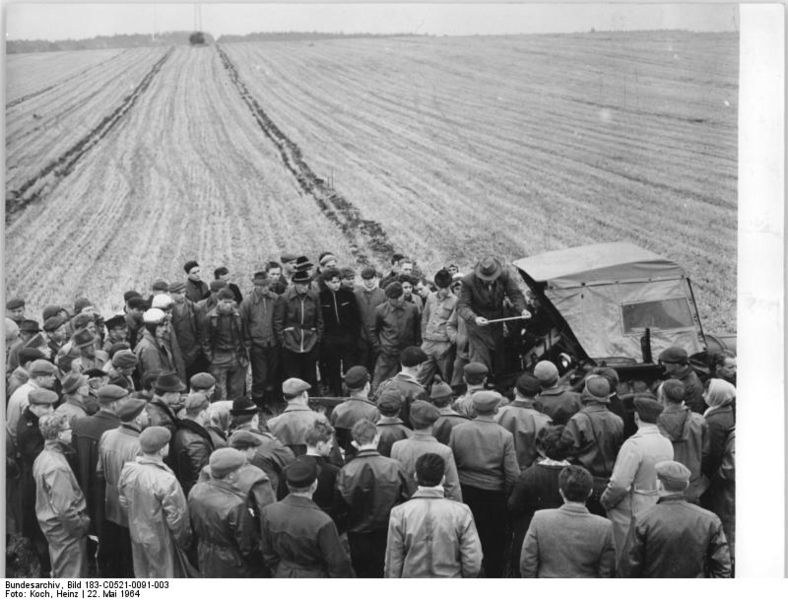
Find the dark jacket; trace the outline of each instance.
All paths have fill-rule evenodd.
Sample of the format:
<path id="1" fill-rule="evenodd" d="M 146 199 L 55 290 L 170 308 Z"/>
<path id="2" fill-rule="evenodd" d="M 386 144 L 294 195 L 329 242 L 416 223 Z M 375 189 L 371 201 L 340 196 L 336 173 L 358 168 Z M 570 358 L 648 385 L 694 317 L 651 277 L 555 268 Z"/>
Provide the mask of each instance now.
<path id="1" fill-rule="evenodd" d="M 393 444 L 398 441 L 412 437 L 413 433 L 412 430 L 405 426 L 403 421 L 398 417 L 393 417 L 381 416 L 376 423 L 377 432 L 380 436 L 377 449 L 380 454 L 385 457 L 390 457 Z M 353 451 L 350 455 L 355 455 L 357 450 L 353 447 Z"/>
<path id="2" fill-rule="evenodd" d="M 251 576 L 252 569 L 247 560 L 258 542 L 258 532 L 248 508 L 247 499 L 240 490 L 224 480 L 212 479 L 195 484 L 188 496 L 189 513 L 193 530 L 198 539 L 198 557 L 200 573 L 204 577 L 241 578 Z"/>
<path id="3" fill-rule="evenodd" d="M 155 396 L 147 405 L 146 408 L 149 418 L 149 426 L 161 426 L 166 427 L 173 436 L 178 426 L 179 420 L 171 407 L 164 402 L 161 398 Z"/>
<path id="4" fill-rule="evenodd" d="M 570 455 L 577 459 L 593 476 L 601 478 L 608 478 L 612 472 L 618 452 L 624 440 L 623 435 L 623 420 L 617 415 L 608 410 L 606 406 L 598 403 L 592 403 L 586 405 L 583 409 L 571 417 L 562 434 L 562 440 L 570 447 Z"/>
<path id="5" fill-rule="evenodd" d="M 239 310 L 243 325 L 243 334 L 244 344 L 248 350 L 253 346 L 265 348 L 277 345 L 274 329 L 274 310 L 278 297 L 274 292 L 266 291 L 261 294 L 256 290 L 241 303 Z"/>
<path id="6" fill-rule="evenodd" d="M 203 281 L 195 282 L 188 278 L 186 280 L 186 289 L 184 293 L 187 299 L 195 303 L 206 298 L 210 295 L 210 290 L 208 284 Z"/>
<path id="7" fill-rule="evenodd" d="M 472 421 L 459 425 L 452 429 L 449 442 L 450 447 L 454 453 L 456 464 L 461 485 L 485 490 L 509 493 L 520 472 L 515 452 L 512 434 L 494 421 L 493 416 L 479 415 Z"/>
<path id="8" fill-rule="evenodd" d="M 215 449 L 210 435 L 206 429 L 194 421 L 187 419 L 183 419 L 179 421 L 177 430 L 171 440 L 169 453 L 173 470 L 187 497 L 192 487 L 197 483 L 202 469 L 208 462 L 211 454 Z"/>
<path id="9" fill-rule="evenodd" d="M 543 389 L 537 396 L 534 403 L 536 408 L 550 417 L 554 424 L 566 424 L 572 416 L 582 408 L 580 398 L 580 394 L 560 387 L 548 389 Z"/>
<path id="10" fill-rule="evenodd" d="M 298 578 L 353 577 L 353 573 L 347 553 L 340 542 L 336 526 L 330 517 L 321 510 L 313 501 L 303 497 L 288 495 L 283 501 L 266 506 L 261 515 L 263 559 L 276 578 Z"/>
<path id="11" fill-rule="evenodd" d="M 319 297 L 324 325 L 324 337 L 328 339 L 355 340 L 359 337 L 361 326 L 361 317 L 355 295 L 351 290 L 340 288 L 336 293 L 328 289 L 320 292 Z"/>
<path id="12" fill-rule="evenodd" d="M 702 470 L 709 478 L 713 478 L 720 467 L 725 449 L 725 446 L 729 431 L 735 424 L 735 420 L 732 406 L 728 405 L 712 410 L 705 418 L 709 440 L 708 441 L 707 452 L 704 457 L 702 463 Z"/>
<path id="13" fill-rule="evenodd" d="M 336 485 L 339 496 L 338 500 L 348 532 L 357 533 L 367 533 L 387 531 L 391 508 L 401 502 L 407 500 L 409 488 L 404 470 L 398 461 L 384 456 L 374 450 L 362 450 L 338 472 Z"/>
<path id="14" fill-rule="evenodd" d="M 375 320 L 369 336 L 374 349 L 388 355 L 398 355 L 405 348 L 411 346 L 419 346 L 421 342 L 421 332 L 419 315 L 416 306 L 406 302 L 400 307 L 396 307 L 388 300 L 376 308 Z"/>
<path id="15" fill-rule="evenodd" d="M 727 543 L 720 520 L 716 515 L 685 500 L 682 493 L 661 497 L 657 504 L 637 516 L 633 528 L 619 557 L 618 577 L 674 578 L 718 577 L 725 578 L 731 576 L 731 562 Z"/>
<path id="16" fill-rule="evenodd" d="M 20 479 L 20 491 L 22 511 L 22 532 L 25 537 L 32 538 L 37 530 L 37 523 L 35 507 L 36 497 L 36 490 L 33 472 L 34 461 L 46 446 L 38 425 L 39 418 L 27 407 L 23 410 L 17 425 L 17 445 L 19 457 Z"/>
<path id="17" fill-rule="evenodd" d="M 291 449 L 284 445 L 274 436 L 269 432 L 262 433 L 258 431 L 250 429 L 245 429 L 260 439 L 261 443 L 251 461 L 251 464 L 263 470 L 269 479 L 271 483 L 273 491 L 277 491 L 285 467 L 295 459 L 295 455 Z"/>
<path id="18" fill-rule="evenodd" d="M 368 419 L 374 423 L 379 419 L 380 414 L 376 406 L 373 402 L 359 398 L 351 397 L 335 407 L 331 412 L 330 421 L 335 428 L 336 432 L 336 439 L 339 446 L 346 452 L 355 453 L 355 449 L 351 445 L 352 438 L 351 431 L 356 422 L 362 419 Z"/>
<path id="19" fill-rule="evenodd" d="M 191 366 L 199 356 L 201 352 L 199 329 L 199 319 L 198 310 L 195 304 L 186 297 L 182 303 L 174 305 L 171 312 L 171 319 L 172 327 L 182 353 L 184 362 L 187 367 Z"/>
<path id="20" fill-rule="evenodd" d="M 146 373 L 157 371 L 167 372 L 170 371 L 176 371 L 176 362 L 171 349 L 154 337 L 147 329 L 143 329 L 141 337 L 136 347 L 134 348 L 134 352 L 138 360 L 137 370 L 141 381 L 145 377 Z"/>
<path id="21" fill-rule="evenodd" d="M 690 485 L 685 494 L 690 501 L 696 501 L 705 490 L 706 484 L 701 471 L 703 454 L 707 454 L 708 442 L 707 427 L 704 417 L 692 411 L 687 407 L 668 403 L 665 409 L 660 415 L 657 423 L 661 433 L 672 442 L 674 453 L 674 460 L 686 466 L 691 472 Z"/>
<path id="22" fill-rule="evenodd" d="M 702 383 L 692 367 L 688 365 L 681 375 L 675 373 L 674 377 L 678 379 L 684 384 L 685 390 L 684 402 L 695 413 L 703 414 L 706 408 L 705 402 L 703 398 L 703 393 L 704 389 Z"/>
<path id="23" fill-rule="evenodd" d="M 455 426 L 469 421 L 469 418 L 454 411 L 450 406 L 438 408 L 441 415 L 433 425 L 433 436 L 441 443 L 448 445 L 450 437 L 451 431 Z"/>
<path id="24" fill-rule="evenodd" d="M 326 457 L 309 455 L 309 458 L 315 461 L 318 466 L 318 485 L 312 499 L 319 507 L 337 522 L 338 518 L 338 510 L 336 496 L 336 481 L 340 468 L 327 460 Z M 343 524 L 337 523 L 338 529 L 341 533 L 344 529 Z"/>
<path id="25" fill-rule="evenodd" d="M 317 292 L 309 290 L 303 295 L 299 295 L 296 291 L 294 286 L 285 291 L 279 299 L 274 309 L 274 330 L 278 343 L 289 351 L 303 354 L 311 351 L 322 337 L 324 328 L 322 312 Z"/>
<path id="26" fill-rule="evenodd" d="M 458 316 L 466 321 L 469 337 L 483 341 L 486 345 L 491 346 L 504 335 L 502 324 L 495 324 L 481 327 L 475 324 L 475 317 L 481 316 L 490 320 L 504 317 L 504 298 L 508 298 L 519 315 L 526 307 L 525 298 L 509 274 L 505 269 L 493 283 L 491 287 L 473 273 L 466 275 L 462 280 L 462 284 L 456 306 Z"/>
<path id="27" fill-rule="evenodd" d="M 538 456 L 536 449 L 536 437 L 541 430 L 550 423 L 549 417 L 535 409 L 532 402 L 527 400 L 516 400 L 506 406 L 500 407 L 495 417 L 496 421 L 513 435 L 518 464 L 521 469 L 529 467 Z"/>
<path id="28" fill-rule="evenodd" d="M 216 353 L 234 353 L 236 357 L 243 360 L 246 356 L 243 334 L 243 326 L 241 316 L 237 310 L 229 314 L 220 314 L 215 308 L 206 314 L 201 333 L 201 341 L 203 352 L 209 361 L 214 361 Z"/>
<path id="29" fill-rule="evenodd" d="M 393 377 L 382 382 L 376 391 L 376 397 L 379 397 L 384 391 L 394 389 L 398 390 L 402 395 L 403 400 L 399 415 L 408 428 L 412 427 L 410 416 L 410 406 L 416 400 L 421 400 L 428 401 L 428 396 L 427 392 L 420 382 L 409 374 L 399 372 Z"/>
<path id="30" fill-rule="evenodd" d="M 115 415 L 102 409 L 94 415 L 77 419 L 72 426 L 72 444 L 76 451 L 76 465 L 75 474 L 85 497 L 87 504 L 88 515 L 91 519 L 91 533 L 97 533 L 99 526 L 104 519 L 105 493 L 103 478 L 99 478 L 97 469 L 99 450 L 98 446 L 103 433 L 120 426 L 120 419 Z"/>
<path id="31" fill-rule="evenodd" d="M 384 290 L 379 287 L 369 291 L 362 287 L 357 287 L 354 292 L 359 310 L 362 323 L 361 338 L 367 341 L 371 341 L 370 337 L 370 333 L 374 327 L 375 322 L 376 308 L 387 300 Z"/>

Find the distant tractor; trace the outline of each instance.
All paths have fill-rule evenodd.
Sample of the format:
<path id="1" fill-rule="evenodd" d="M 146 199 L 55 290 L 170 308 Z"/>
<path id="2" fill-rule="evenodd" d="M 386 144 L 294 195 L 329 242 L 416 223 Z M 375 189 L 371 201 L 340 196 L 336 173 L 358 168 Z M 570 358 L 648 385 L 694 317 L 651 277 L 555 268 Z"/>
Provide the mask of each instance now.
<path id="1" fill-rule="evenodd" d="M 200 31 L 194 31 L 189 37 L 189 41 L 190 45 L 195 46 L 202 46 L 206 45 L 206 41 L 205 34 Z"/>
<path id="2" fill-rule="evenodd" d="M 205 46 L 207 43 L 206 36 L 202 30 L 202 24 L 201 5 L 195 3 L 194 8 L 194 32 L 189 37 L 189 43 L 193 46 Z"/>

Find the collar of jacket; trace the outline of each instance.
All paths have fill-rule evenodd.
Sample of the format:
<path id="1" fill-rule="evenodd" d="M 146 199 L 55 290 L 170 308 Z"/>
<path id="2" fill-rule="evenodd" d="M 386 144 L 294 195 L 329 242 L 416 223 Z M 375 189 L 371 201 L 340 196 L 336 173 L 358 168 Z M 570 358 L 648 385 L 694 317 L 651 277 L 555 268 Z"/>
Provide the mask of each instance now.
<path id="1" fill-rule="evenodd" d="M 218 309 L 218 305 L 212 309 L 208 312 L 207 317 L 208 319 L 215 317 L 219 318 L 225 316 L 230 316 L 240 318 L 240 314 L 236 308 L 232 308 L 231 312 L 225 313 L 221 313 Z"/>
<path id="2" fill-rule="evenodd" d="M 281 502 L 296 506 L 308 508 L 314 508 L 320 510 L 313 500 L 302 496 L 297 496 L 289 493 Z"/>
<path id="3" fill-rule="evenodd" d="M 260 293 L 256 288 L 252 294 L 252 301 L 256 304 L 260 302 L 261 300 L 266 299 L 274 300 L 278 297 L 276 294 L 268 289 Z"/>
<path id="4" fill-rule="evenodd" d="M 212 476 L 207 480 L 202 482 L 203 483 L 237 497 L 245 499 L 243 492 L 237 487 L 225 479 L 217 479 Z M 210 474 L 210 467 L 209 472 Z"/>
<path id="5" fill-rule="evenodd" d="M 684 492 L 662 492 L 662 493 L 656 503 L 686 501 Z"/>
<path id="6" fill-rule="evenodd" d="M 607 404 L 593 401 L 586 403 L 583 407 L 584 412 L 608 412 L 609 410 Z"/>
<path id="7" fill-rule="evenodd" d="M 655 435 L 653 434 L 661 435 L 657 424 L 647 423 L 641 422 L 639 426 L 638 430 L 632 437 L 644 435 Z"/>
<path id="8" fill-rule="evenodd" d="M 432 433 L 426 433 L 422 431 L 413 430 L 413 434 L 411 438 L 412 439 L 424 440 L 429 441 L 437 441 L 437 440 Z"/>
<path id="9" fill-rule="evenodd" d="M 562 460 L 558 461 L 547 457 L 544 457 L 539 460 L 537 464 L 541 466 L 548 467 L 559 467 L 564 468 L 562 467 L 570 466 L 570 463 L 566 460 Z"/>
<path id="10" fill-rule="evenodd" d="M 121 423 L 119 428 L 121 433 L 135 437 L 139 437 L 140 434 L 142 429 L 138 429 L 136 425 L 132 423 Z"/>
<path id="11" fill-rule="evenodd" d="M 682 402 L 680 403 L 673 403 L 667 402 L 663 411 L 663 413 L 675 413 L 684 412 L 690 409 Z"/>
<path id="12" fill-rule="evenodd" d="M 139 464 L 144 465 L 148 465 L 160 468 L 169 472 L 173 471 L 165 464 L 160 456 L 155 459 L 151 458 L 147 456 L 137 456 L 135 461 Z"/>
<path id="13" fill-rule="evenodd" d="M 395 379 L 407 382 L 418 384 L 419 386 L 421 385 L 418 379 L 412 375 L 401 371 L 396 374 Z"/>
<path id="14" fill-rule="evenodd" d="M 209 432 L 213 432 L 217 434 L 220 438 L 226 441 L 228 439 L 226 433 L 216 425 L 210 425 L 206 428 Z"/>
<path id="15" fill-rule="evenodd" d="M 539 396 L 551 396 L 560 395 L 566 391 L 562 388 L 557 386 L 550 388 L 541 390 Z"/>
<path id="16" fill-rule="evenodd" d="M 518 399 L 513 401 L 508 405 L 519 408 L 535 409 L 534 402 L 533 400 L 524 400 Z"/>
<path id="17" fill-rule="evenodd" d="M 474 421 L 485 422 L 494 423 L 498 424 L 495 420 L 494 415 L 477 415 L 474 420 Z"/>
<path id="18" fill-rule="evenodd" d="M 575 503 L 569 503 L 565 502 L 560 508 L 561 512 L 566 512 L 574 514 L 589 514 L 589 510 L 585 504 Z"/>
<path id="19" fill-rule="evenodd" d="M 441 416 L 461 416 L 461 415 L 452 409 L 450 405 L 446 405 L 448 406 L 441 407 L 439 408 L 439 412 Z"/>
<path id="20" fill-rule="evenodd" d="M 70 447 L 59 439 L 55 439 L 53 440 L 46 440 L 44 445 L 45 449 L 51 451 L 55 452 L 66 455 L 70 449 Z"/>
<path id="21" fill-rule="evenodd" d="M 364 404 L 367 404 L 373 406 L 377 408 L 376 404 L 369 399 L 370 398 L 365 398 L 353 396 L 349 396 L 346 401 L 360 402 Z"/>
<path id="22" fill-rule="evenodd" d="M 305 411 L 314 412 L 307 405 L 290 403 L 284 410 L 283 413 L 292 412 Z"/>
<path id="23" fill-rule="evenodd" d="M 171 418 L 174 423 L 177 423 L 178 420 L 174 410 L 165 402 L 161 398 L 154 396 L 154 399 L 150 401 L 150 404 L 154 405 L 160 408 Z"/>
<path id="24" fill-rule="evenodd" d="M 355 456 L 353 460 L 361 458 L 369 457 L 380 456 L 380 453 L 376 450 L 368 449 L 359 451 Z"/>
<path id="25" fill-rule="evenodd" d="M 386 425 L 405 424 L 399 417 L 393 416 L 381 416 L 375 425 Z"/>
<path id="26" fill-rule="evenodd" d="M 188 418 L 184 418 L 179 421 L 178 427 L 182 429 L 186 429 L 195 433 L 199 435 L 212 443 L 212 441 L 208 432 L 203 426 L 196 422 Z"/>
<path id="27" fill-rule="evenodd" d="M 294 285 L 287 288 L 287 290 L 283 293 L 283 297 L 287 300 L 295 299 L 300 298 L 307 298 L 314 299 L 316 293 L 309 287 L 303 295 L 298 293 Z"/>
<path id="28" fill-rule="evenodd" d="M 75 406 L 83 410 L 87 410 L 86 409 L 84 402 L 81 398 L 77 399 L 79 398 L 72 396 L 67 399 L 65 403 L 70 405 Z"/>
<path id="29" fill-rule="evenodd" d="M 440 485 L 430 487 L 426 487 L 419 485 L 416 492 L 411 496 L 411 499 L 418 498 L 441 498 L 441 499 L 445 497 L 444 487 Z"/>

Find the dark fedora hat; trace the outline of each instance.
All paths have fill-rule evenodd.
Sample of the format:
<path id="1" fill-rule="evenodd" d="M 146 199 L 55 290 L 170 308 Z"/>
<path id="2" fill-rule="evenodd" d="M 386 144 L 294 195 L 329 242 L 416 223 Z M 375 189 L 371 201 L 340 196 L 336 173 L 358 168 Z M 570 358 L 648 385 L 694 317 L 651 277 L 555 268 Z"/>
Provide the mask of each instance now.
<path id="1" fill-rule="evenodd" d="M 481 259 L 474 268 L 475 275 L 485 281 L 492 281 L 499 277 L 502 271 L 501 263 L 495 258 L 491 256 L 488 256 Z"/>
<path id="2" fill-rule="evenodd" d="M 248 399 L 242 398 L 243 399 L 234 400 L 230 411 L 230 415 L 235 416 L 253 415 L 258 414 L 258 407 Z"/>
<path id="3" fill-rule="evenodd" d="M 176 372 L 166 372 L 160 374 L 155 381 L 154 388 L 156 392 L 181 392 L 186 390 L 186 386 L 180 380 Z"/>
<path id="4" fill-rule="evenodd" d="M 296 260 L 293 268 L 297 271 L 306 270 L 311 268 L 315 265 L 309 261 L 308 257 L 304 256 L 299 256 Z"/>

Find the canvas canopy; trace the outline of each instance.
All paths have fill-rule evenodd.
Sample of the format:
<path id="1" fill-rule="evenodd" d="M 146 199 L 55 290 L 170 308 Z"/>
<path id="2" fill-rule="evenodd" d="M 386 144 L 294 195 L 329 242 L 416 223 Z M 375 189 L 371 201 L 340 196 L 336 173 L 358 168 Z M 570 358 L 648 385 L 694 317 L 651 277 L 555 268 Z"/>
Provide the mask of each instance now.
<path id="1" fill-rule="evenodd" d="M 665 348 L 675 345 L 682 347 L 691 355 L 701 351 L 697 312 L 690 293 L 689 283 L 682 268 L 668 259 L 629 243 L 605 243 L 549 252 L 517 260 L 513 263 L 525 273 L 528 284 L 537 284 L 535 291 L 551 304 L 568 325 L 585 352 L 592 358 L 627 357 L 642 361 L 641 339 L 647 326 L 651 332 L 651 346 L 654 359 Z"/>

